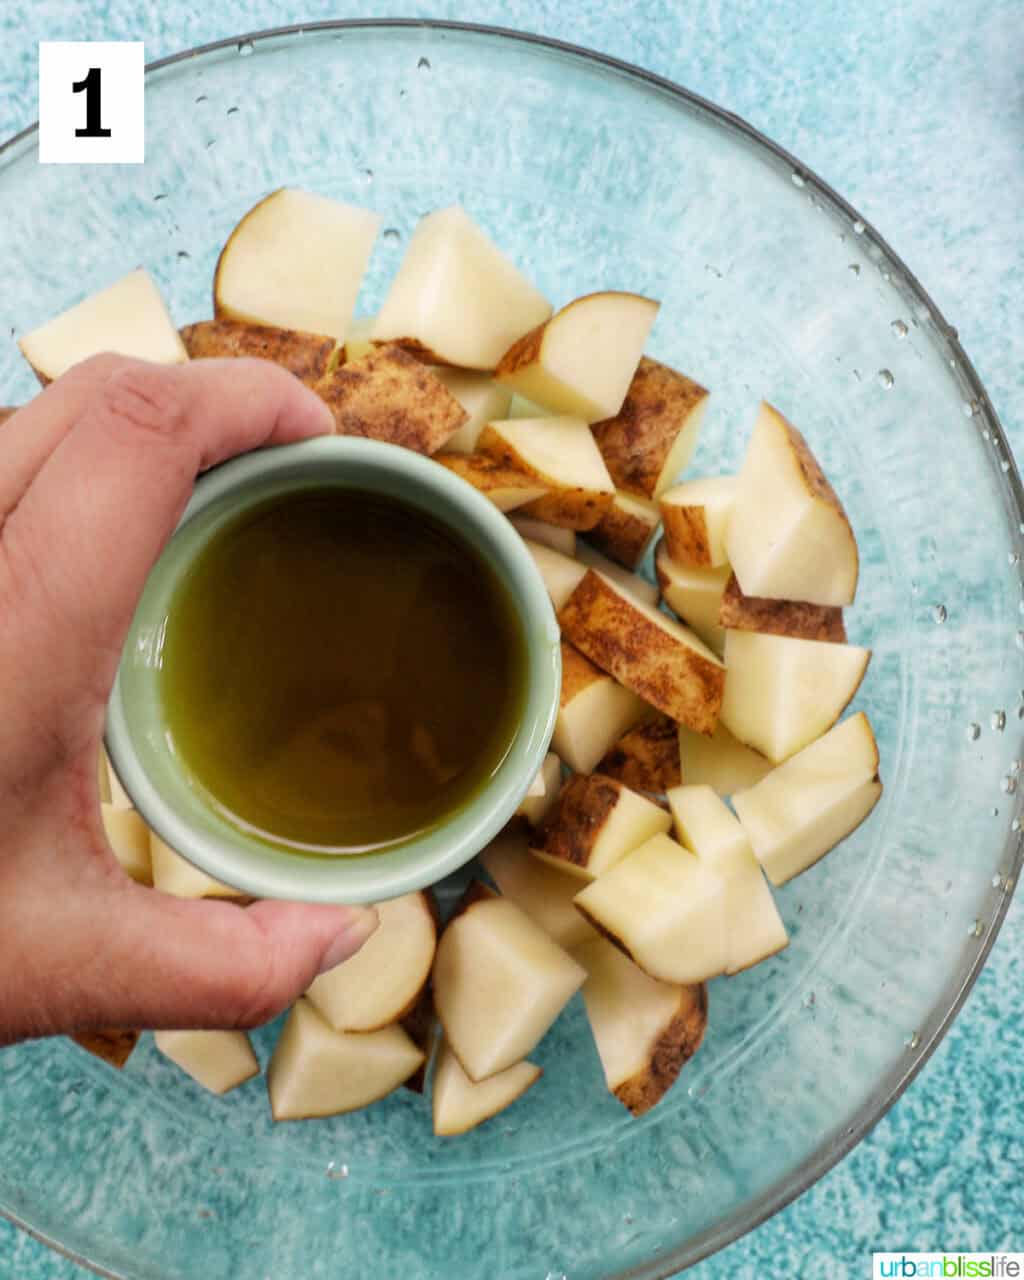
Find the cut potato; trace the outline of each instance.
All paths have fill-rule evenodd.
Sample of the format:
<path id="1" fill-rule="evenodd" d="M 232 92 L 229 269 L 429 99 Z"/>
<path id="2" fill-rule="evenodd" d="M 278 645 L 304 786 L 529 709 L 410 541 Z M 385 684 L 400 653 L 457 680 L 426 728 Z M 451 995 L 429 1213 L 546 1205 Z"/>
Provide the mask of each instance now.
<path id="1" fill-rule="evenodd" d="M 660 523 L 660 514 L 657 504 L 651 500 L 617 490 L 610 506 L 601 520 L 588 534 L 590 541 L 613 560 L 632 570 L 640 563 Z"/>
<path id="2" fill-rule="evenodd" d="M 518 514 L 510 517 L 511 523 L 525 540 L 547 547 L 567 557 L 575 557 L 577 541 L 575 532 L 571 529 L 561 527 L 527 516 Z"/>
<path id="3" fill-rule="evenodd" d="M 21 352 L 44 386 L 87 358 L 105 352 L 142 359 L 161 364 L 175 364 L 187 361 L 188 355 L 156 285 L 146 271 L 138 269 L 27 334 L 18 342 Z"/>
<path id="4" fill-rule="evenodd" d="M 561 761 L 555 753 L 551 752 L 546 756 L 535 781 L 539 780 L 541 787 L 539 794 L 527 794 L 516 809 L 514 816 L 525 818 L 532 825 L 538 825 L 550 810 L 557 799 L 561 783 Z"/>
<path id="5" fill-rule="evenodd" d="M 116 809 L 130 809 L 134 807 L 131 799 L 125 790 L 105 751 L 102 755 L 106 770 L 108 787 L 110 792 L 110 802 Z"/>
<path id="6" fill-rule="evenodd" d="M 670 1090 L 683 1066 L 699 1048 L 707 1025 L 707 989 L 702 985 L 667 984 L 649 976 L 606 939 L 597 938 L 577 949 L 576 956 L 589 974 L 581 992 L 609 1091 L 636 1117 L 647 1112 Z"/>
<path id="7" fill-rule="evenodd" d="M 359 359 L 375 349 L 375 345 L 371 337 L 372 330 L 376 320 L 376 316 L 355 316 L 348 325 L 344 342 L 340 348 L 341 362 L 351 362 Z"/>
<path id="8" fill-rule="evenodd" d="M 112 804 L 112 797 L 110 775 L 104 750 L 101 748 L 98 752 L 96 758 L 97 770 L 96 777 L 98 798 L 101 804 Z"/>
<path id="9" fill-rule="evenodd" d="M 655 500 L 674 483 L 693 457 L 709 395 L 705 388 L 667 366 L 643 356 L 637 365 L 623 403 L 606 420 L 594 423 L 594 434 L 617 488 Z"/>
<path id="10" fill-rule="evenodd" d="M 659 610 L 636 599 L 591 569 L 557 614 L 564 634 L 590 659 L 654 707 L 696 731 L 711 733 L 716 725 L 725 687 L 725 667 L 696 634 Z"/>
<path id="11" fill-rule="evenodd" d="M 20 406 L 4 406 L 0 408 L 0 425 L 3 425 L 17 413 Z"/>
<path id="12" fill-rule="evenodd" d="M 745 595 L 803 601 L 820 605 L 841 606 L 854 602 L 859 570 L 858 552 L 853 532 L 842 505 L 801 434 L 775 409 L 762 403 L 740 477 L 726 539 L 729 560 Z"/>
<path id="13" fill-rule="evenodd" d="M 838 607 L 817 605 L 794 601 L 744 596 L 736 577 L 733 573 L 726 584 L 719 610 L 719 623 L 724 629 L 743 630 L 814 640 L 845 644 L 847 639 L 842 610 Z"/>
<path id="14" fill-rule="evenodd" d="M 153 883 L 152 863 L 149 830 L 140 815 L 133 809 L 118 808 L 108 803 L 101 803 L 101 812 L 103 827 L 108 843 L 118 862 L 127 874 L 138 883 L 149 885 Z"/>
<path id="15" fill-rule="evenodd" d="M 492 371 L 512 343 L 551 314 L 551 305 L 499 249 L 460 206 L 451 206 L 421 218 L 373 328 L 375 341 L 396 342 L 429 362 Z"/>
<path id="16" fill-rule="evenodd" d="M 526 1093 L 542 1075 L 542 1068 L 528 1062 L 519 1062 L 479 1082 L 475 1082 L 468 1076 L 447 1044 L 442 1044 L 432 1085 L 433 1128 L 436 1136 L 453 1136 L 465 1133 L 504 1110 Z"/>
<path id="17" fill-rule="evenodd" d="M 332 411 L 338 434 L 371 438 L 398 445 L 428 455 L 436 453 L 467 420 L 466 410 L 432 371 L 397 346 L 382 346 L 357 360 L 340 365 L 312 387 Z"/>
<path id="18" fill-rule="evenodd" d="M 485 455 L 474 454 L 469 456 L 457 455 L 437 456 L 436 461 L 483 493 L 499 510 L 506 512 L 524 506 L 547 492 L 547 486 L 520 468 L 508 465 Z"/>
<path id="19" fill-rule="evenodd" d="M 418 1094 L 425 1093 L 426 1078 L 439 1036 L 439 1030 L 434 1006 L 432 989 L 428 980 L 412 1009 L 402 1019 L 400 1024 L 415 1046 L 424 1053 L 424 1061 L 403 1083 L 402 1087 Z"/>
<path id="20" fill-rule="evenodd" d="M 359 288 L 382 221 L 376 213 L 296 188 L 279 188 L 254 206 L 234 228 L 219 257 L 214 278 L 214 316 L 330 336 L 343 343 L 351 323 Z"/>
<path id="21" fill-rule="evenodd" d="M 109 1028 L 75 1033 L 70 1038 L 78 1046 L 118 1070 L 124 1066 L 139 1040 L 141 1033 L 136 1030 L 116 1028 Z"/>
<path id="22" fill-rule="evenodd" d="M 164 1030 L 153 1033 L 157 1049 L 209 1092 L 221 1095 L 259 1074 L 259 1064 L 247 1035 L 243 1032 L 230 1030 Z"/>
<path id="23" fill-rule="evenodd" d="M 832 726 L 858 690 L 871 656 L 870 650 L 855 646 L 743 631 L 726 631 L 725 660 L 728 673 L 720 718 L 735 737 L 778 763 L 802 749 Z"/>
<path id="24" fill-rule="evenodd" d="M 716 476 L 687 481 L 664 492 L 660 499 L 660 514 L 664 524 L 666 552 L 681 567 L 710 568 L 728 563 L 726 535 L 739 481 L 735 476 Z"/>
<path id="25" fill-rule="evenodd" d="M 306 997 L 335 1031 L 369 1032 L 401 1020 L 412 1010 L 429 978 L 436 945 L 435 909 L 426 892 L 414 892 L 376 905 L 379 921 L 377 929 L 355 955 L 316 978 L 306 992 Z"/>
<path id="26" fill-rule="evenodd" d="M 175 851 L 155 833 L 150 832 L 150 848 L 153 887 L 158 890 L 180 898 L 192 899 L 213 897 L 234 898 L 246 897 L 242 891 L 218 881 L 193 865 Z"/>
<path id="27" fill-rule="evenodd" d="M 724 650 L 725 630 L 719 621 L 722 599 L 731 571 L 728 565 L 712 568 L 683 567 L 675 563 L 669 556 L 666 543 L 663 539 L 658 545 L 655 556 L 655 569 L 663 600 L 716 654 L 721 655 Z"/>
<path id="28" fill-rule="evenodd" d="M 584 541 L 577 541 L 576 559 L 582 564 L 603 574 L 615 584 L 645 603 L 654 606 L 658 604 L 659 595 L 657 586 L 638 574 L 630 571 L 611 560 L 595 547 Z"/>
<path id="29" fill-rule="evenodd" d="M 512 393 L 508 412 L 505 416 L 510 419 L 529 418 L 535 418 L 547 416 L 557 416 L 544 407 L 518 394 Z"/>
<path id="30" fill-rule="evenodd" d="M 573 593 L 588 570 L 586 566 L 571 558 L 549 547 L 524 539 L 525 544 L 531 555 L 543 579 L 554 608 L 557 612 Z"/>
<path id="31" fill-rule="evenodd" d="M 578 909 L 604 934 L 651 976 L 666 982 L 694 984 L 724 973 L 729 961 L 726 882 L 695 855 L 664 834 L 655 835 L 579 893 L 575 901 Z"/>
<path id="32" fill-rule="evenodd" d="M 729 796 L 740 790 L 753 786 L 775 767 L 764 756 L 736 740 L 720 721 L 710 738 L 679 726 L 680 762 L 684 781 L 688 784 L 708 784 L 720 795 Z"/>
<path id="33" fill-rule="evenodd" d="M 788 935 L 745 831 L 735 816 L 708 785 L 678 787 L 667 793 L 678 839 L 726 881 L 728 949 L 727 975 L 740 972 L 781 951 L 788 943 Z"/>
<path id="34" fill-rule="evenodd" d="M 522 337 L 503 354 L 494 376 L 510 389 L 561 414 L 573 415 L 591 423 L 617 415 L 622 407 L 660 304 L 635 294 L 608 291 L 579 297 Z"/>
<path id="35" fill-rule="evenodd" d="M 778 886 L 808 868 L 867 818 L 882 793 L 882 785 L 878 778 L 878 751 L 868 718 L 858 712 L 771 772 L 756 785 L 735 795 L 732 802 L 760 863 L 771 881 Z"/>
<path id="36" fill-rule="evenodd" d="M 575 907 L 573 900 L 580 887 L 580 879 L 529 855 L 529 834 L 521 828 L 509 827 L 497 836 L 480 856 L 483 866 L 497 885 L 503 897 L 515 903 L 561 947 L 571 950 L 596 934 Z"/>
<path id="37" fill-rule="evenodd" d="M 476 900 L 448 923 L 438 944 L 433 980 L 436 1009 L 447 1040 L 469 1077 L 477 1083 L 506 1069 L 528 1056 L 585 978 L 585 971 L 513 902 L 496 897 Z"/>
<path id="38" fill-rule="evenodd" d="M 488 423 L 481 432 L 478 444 L 481 452 L 537 478 L 548 490 L 545 496 L 530 503 L 527 514 L 551 524 L 581 530 L 593 528 L 608 508 L 614 495 L 614 488 L 589 429 L 582 419 L 569 417 L 552 417 L 539 419 L 522 419 Z"/>
<path id="39" fill-rule="evenodd" d="M 424 1055 L 400 1026 L 394 1025 L 368 1033 L 340 1033 L 333 1030 L 308 1000 L 300 999 L 292 1008 L 275 1047 L 267 1071 L 267 1083 L 273 1118 L 277 1121 L 327 1116 L 353 1111 L 381 1099 L 406 1081 L 424 1061 Z"/>
<path id="40" fill-rule="evenodd" d="M 508 390 L 495 383 L 488 374 L 438 366 L 432 371 L 463 407 L 467 415 L 465 423 L 445 443 L 444 452 L 470 454 L 476 449 L 479 436 L 487 421 L 504 419 L 508 412 L 511 396 Z"/>
<path id="41" fill-rule="evenodd" d="M 598 762 L 625 731 L 637 723 L 648 710 L 644 702 L 597 667 L 572 646 L 562 641 L 562 676 L 559 711 L 552 741 L 553 750 L 570 768 L 581 774 L 590 773 Z"/>
<path id="42" fill-rule="evenodd" d="M 640 723 L 624 734 L 598 762 L 597 771 L 605 776 L 615 778 L 634 790 L 661 793 L 682 783 L 678 731 L 678 725 L 667 716 L 657 715 Z"/>
<path id="43" fill-rule="evenodd" d="M 531 853 L 562 871 L 587 880 L 601 876 L 654 834 L 669 831 L 672 817 L 659 806 L 615 780 L 597 775 L 574 774 L 563 786 L 556 803 L 530 841 Z"/>
<path id="44" fill-rule="evenodd" d="M 261 358 L 280 365 L 308 385 L 313 385 L 327 373 L 335 348 L 335 338 L 327 336 L 225 319 L 195 323 L 180 329 L 181 337 L 190 358 Z"/>

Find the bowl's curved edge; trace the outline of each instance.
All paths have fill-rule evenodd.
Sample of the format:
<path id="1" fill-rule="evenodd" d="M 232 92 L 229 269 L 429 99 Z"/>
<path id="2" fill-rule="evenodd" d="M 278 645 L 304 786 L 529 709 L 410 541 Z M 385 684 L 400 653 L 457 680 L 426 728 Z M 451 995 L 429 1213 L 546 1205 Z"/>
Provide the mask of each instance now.
<path id="1" fill-rule="evenodd" d="M 956 328 L 949 324 L 925 287 L 874 226 L 824 180 L 783 147 L 736 114 L 662 76 L 608 54 L 549 37 L 498 26 L 455 21 L 407 18 L 323 20 L 286 25 L 206 43 L 147 63 L 146 74 L 242 44 L 329 31 L 397 29 L 493 36 L 566 54 L 628 76 L 664 92 L 725 125 L 785 163 L 804 185 L 809 185 L 854 227 L 865 243 L 874 244 L 926 307 L 931 321 L 979 407 L 978 430 L 987 429 L 1009 465 L 1004 477 L 1017 514 L 1019 527 L 1024 533 L 1024 492 L 1017 464 L 1001 423 L 975 367 L 960 344 Z M 837 1141 L 826 1141 L 804 1163 L 793 1185 L 771 1188 L 753 1201 L 741 1220 L 710 1228 L 689 1243 L 685 1258 L 668 1256 L 618 1274 L 613 1280 L 666 1280 L 737 1240 L 797 1199 L 848 1154 L 897 1102 L 932 1055 L 960 1011 L 985 964 L 1004 921 L 1024 863 L 1024 847 L 1019 837 L 1010 852 L 1012 888 L 1003 892 L 972 962 L 944 1013 L 923 1031 L 905 1066 L 891 1075 L 881 1107 L 865 1104 Z M 113 1272 L 72 1251 L 0 1206 L 0 1216 L 62 1255 L 110 1280 L 130 1280 L 129 1276 Z M 0 165 L 11 152 L 38 132 L 38 121 L 0 144 Z"/>

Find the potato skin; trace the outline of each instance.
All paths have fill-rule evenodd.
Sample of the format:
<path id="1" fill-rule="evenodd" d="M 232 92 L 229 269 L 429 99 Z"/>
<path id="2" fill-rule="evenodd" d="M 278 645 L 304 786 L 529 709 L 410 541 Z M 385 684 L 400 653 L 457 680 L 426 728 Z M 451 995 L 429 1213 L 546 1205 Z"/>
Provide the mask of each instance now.
<path id="1" fill-rule="evenodd" d="M 76 1033 L 70 1037 L 77 1045 L 119 1070 L 123 1068 L 138 1042 L 141 1033 L 135 1030 L 115 1028 L 107 1028 Z"/>
<path id="2" fill-rule="evenodd" d="M 226 319 L 199 322 L 182 327 L 180 335 L 190 359 L 255 357 L 268 360 L 286 369 L 307 385 L 313 385 L 326 374 L 335 346 L 334 338 L 320 335 Z"/>
<path id="3" fill-rule="evenodd" d="M 510 504 L 498 503 L 502 510 L 522 509 L 524 504 L 546 488 L 541 482 L 521 469 L 482 454 L 461 455 L 457 454 L 446 454 L 435 458 L 438 463 L 462 478 L 488 497 L 503 490 L 507 493 L 518 491 L 528 496 Z"/>
<path id="4" fill-rule="evenodd" d="M 537 829 L 530 846 L 574 866 L 585 867 L 589 866 L 591 851 L 606 821 L 618 802 L 623 787 L 618 781 L 595 774 L 574 774 L 564 784 L 553 808 Z"/>
<path id="5" fill-rule="evenodd" d="M 520 509 L 522 513 L 550 524 L 579 531 L 586 531 L 596 526 L 610 507 L 615 494 L 600 492 L 580 487 L 555 487 L 548 478 L 539 474 L 488 424 L 482 431 L 478 441 L 478 450 L 499 462 L 535 478 L 548 492 L 543 496 L 529 502 Z"/>
<path id="6" fill-rule="evenodd" d="M 614 417 L 593 424 L 592 430 L 608 469 L 617 488 L 645 497 L 653 497 L 668 454 L 691 412 L 709 393 L 704 387 L 673 369 L 647 357 L 642 357 L 620 412 Z"/>
<path id="7" fill-rule="evenodd" d="M 634 1116 L 639 1116 L 650 1110 L 665 1094 L 674 1083 L 683 1067 L 700 1047 L 707 1026 L 708 1014 L 707 988 L 703 984 L 682 987 L 677 1012 L 649 1047 L 647 1068 L 615 1087 L 614 1094 Z"/>
<path id="8" fill-rule="evenodd" d="M 657 519 L 652 524 L 617 505 L 614 499 L 600 521 L 588 534 L 588 541 L 606 556 L 631 570 L 636 569 L 657 529 Z"/>
<path id="9" fill-rule="evenodd" d="M 706 568 L 712 566 L 707 526 L 703 506 L 682 507 L 670 504 L 661 504 L 661 510 L 665 543 L 670 557 L 674 562 L 682 566 Z"/>
<path id="10" fill-rule="evenodd" d="M 431 371 L 401 348 L 389 343 L 379 347 L 356 360 L 340 366 L 317 381 L 312 387 L 331 409 L 338 434 L 366 437 L 398 445 L 431 456 L 466 422 L 468 415 L 460 403 Z"/>
<path id="11" fill-rule="evenodd" d="M 660 793 L 682 783 L 677 723 L 666 716 L 658 716 L 636 726 L 623 735 L 597 765 L 597 772 L 613 778 L 635 791 Z"/>
<path id="12" fill-rule="evenodd" d="M 670 635 L 597 574 L 590 570 L 557 615 L 565 636 L 591 660 L 662 713 L 696 731 L 711 735 L 717 722 L 725 687 L 726 669 Z"/>
<path id="13" fill-rule="evenodd" d="M 719 621 L 722 628 L 752 631 L 805 639 L 846 644 L 847 640 L 842 608 L 835 606 L 825 606 L 795 601 L 744 596 L 734 573 L 727 582 L 720 606 Z"/>

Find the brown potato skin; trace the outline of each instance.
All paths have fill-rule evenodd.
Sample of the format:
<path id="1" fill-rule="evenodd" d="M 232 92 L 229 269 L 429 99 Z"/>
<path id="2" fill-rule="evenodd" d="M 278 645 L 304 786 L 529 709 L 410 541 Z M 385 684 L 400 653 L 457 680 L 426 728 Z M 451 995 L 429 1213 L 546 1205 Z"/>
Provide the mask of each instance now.
<path id="1" fill-rule="evenodd" d="M 664 539 L 670 558 L 681 566 L 706 568 L 712 567 L 707 528 L 703 506 L 682 507 L 663 503 L 661 509 L 664 532 Z"/>
<path id="2" fill-rule="evenodd" d="M 495 369 L 494 375 L 497 379 L 514 374 L 524 367 L 534 363 L 539 359 L 545 330 L 552 317 L 527 332 L 510 347 L 502 357 Z"/>
<path id="3" fill-rule="evenodd" d="M 138 1042 L 141 1033 L 136 1030 L 113 1028 L 75 1033 L 70 1038 L 79 1046 L 118 1070 L 123 1068 Z"/>
<path id="4" fill-rule="evenodd" d="M 630 493 L 646 497 L 653 497 L 668 453 L 691 412 L 709 393 L 704 387 L 673 369 L 647 357 L 642 357 L 620 412 L 614 417 L 593 424 L 593 433 L 616 487 Z"/>
<path id="5" fill-rule="evenodd" d="M 485 494 L 498 490 L 517 489 L 534 492 L 546 487 L 540 481 L 520 468 L 505 463 L 483 454 L 462 455 L 458 454 L 447 454 L 434 458 L 436 462 L 453 472 Z"/>
<path id="6" fill-rule="evenodd" d="M 337 434 L 370 438 L 402 446 L 431 456 L 466 422 L 468 415 L 460 403 L 430 370 L 399 347 L 389 344 L 377 348 L 355 361 L 342 365 L 316 382 L 313 388 L 333 412 Z"/>
<path id="7" fill-rule="evenodd" d="M 585 867 L 589 864 L 591 850 L 608 817 L 618 802 L 623 787 L 618 781 L 598 775 L 574 774 L 564 783 L 554 806 L 537 829 L 531 842 L 531 847 L 575 866 Z"/>
<path id="8" fill-rule="evenodd" d="M 640 1116 L 650 1110 L 667 1092 L 675 1082 L 682 1068 L 696 1053 L 702 1042 L 708 1019 L 707 989 L 704 984 L 682 987 L 677 1013 L 650 1047 L 648 1068 L 615 1087 L 614 1094 L 634 1116 Z"/>
<path id="9" fill-rule="evenodd" d="M 199 322 L 183 327 L 179 332 L 190 359 L 251 357 L 265 359 L 283 367 L 307 385 L 313 385 L 326 374 L 336 344 L 332 337 L 226 319 Z"/>
<path id="10" fill-rule="evenodd" d="M 596 573 L 589 571 L 557 616 L 565 636 L 590 659 L 655 708 L 697 732 L 712 734 L 717 721 L 725 687 L 725 669 L 669 636 Z"/>
<path id="11" fill-rule="evenodd" d="M 539 474 L 526 464 L 519 455 L 491 426 L 486 425 L 478 440 L 478 450 L 499 462 L 533 477 L 548 491 L 545 495 L 527 503 L 520 509 L 521 513 L 560 527 L 581 531 L 592 529 L 599 523 L 611 505 L 614 495 L 577 487 L 553 487 L 549 479 Z"/>
<path id="12" fill-rule="evenodd" d="M 657 530 L 657 523 L 651 524 L 616 506 L 613 500 L 601 520 L 588 534 L 588 542 L 611 559 L 631 570 L 635 570 Z"/>
<path id="13" fill-rule="evenodd" d="M 11 418 L 18 410 L 19 406 L 9 406 L 7 407 L 0 407 L 0 425 L 1 425 Z"/>
<path id="14" fill-rule="evenodd" d="M 596 766 L 598 772 L 621 782 L 634 791 L 660 793 L 682 783 L 677 723 L 666 716 L 658 716 L 636 726 L 623 735 Z"/>
<path id="15" fill-rule="evenodd" d="M 432 985 L 428 979 L 410 1010 L 400 1019 L 402 1027 L 413 1042 L 425 1055 L 423 1064 L 400 1086 L 420 1094 L 424 1093 L 426 1077 L 436 1040 L 437 1020 L 434 1009 Z"/>
<path id="16" fill-rule="evenodd" d="M 727 582 L 720 606 L 719 621 L 721 626 L 728 629 L 745 630 L 798 638 L 846 644 L 847 637 L 841 608 L 794 601 L 745 596 L 734 573 Z"/>
<path id="17" fill-rule="evenodd" d="M 583 691 L 597 680 L 606 679 L 605 674 L 578 650 L 563 639 L 561 645 L 562 673 L 560 697 L 560 706 L 564 707 L 570 703 Z"/>

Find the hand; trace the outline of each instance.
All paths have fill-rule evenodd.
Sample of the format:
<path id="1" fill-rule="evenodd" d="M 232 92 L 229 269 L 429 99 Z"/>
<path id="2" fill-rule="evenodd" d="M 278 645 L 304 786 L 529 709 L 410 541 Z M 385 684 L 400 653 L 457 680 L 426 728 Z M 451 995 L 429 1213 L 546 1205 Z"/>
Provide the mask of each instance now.
<path id="1" fill-rule="evenodd" d="M 0 953 L 0 1044 L 34 1036 L 102 1027 L 248 1027 L 268 1020 L 295 999 L 318 973 L 352 955 L 377 926 L 373 910 L 267 901 L 243 909 L 224 901 L 183 901 L 133 883 L 121 870 L 103 835 L 95 770 L 107 703 L 122 645 L 146 576 L 175 527 L 199 472 L 239 452 L 330 433 L 333 423 L 326 407 L 290 375 L 262 361 L 205 359 L 188 366 L 165 367 L 104 355 L 79 365 L 0 426 Z"/>

